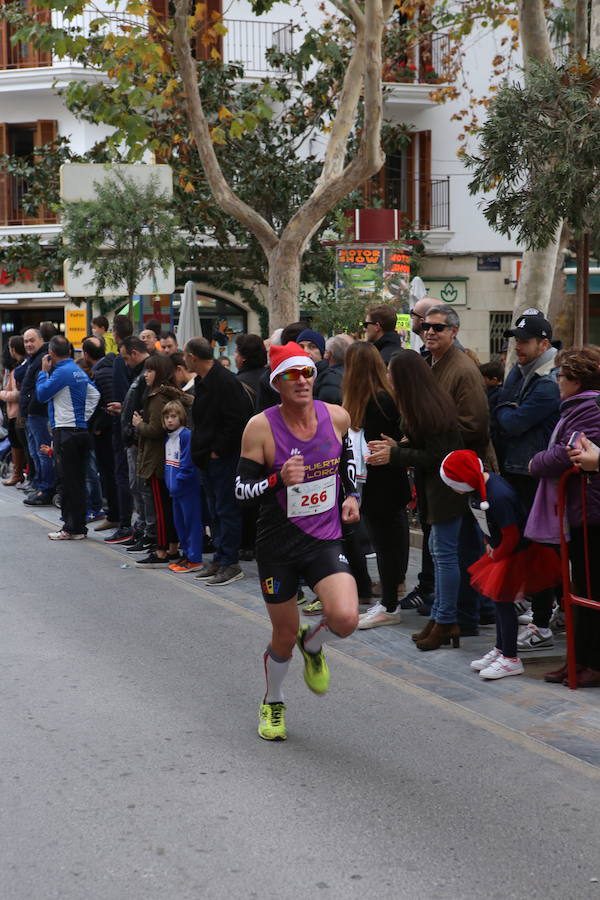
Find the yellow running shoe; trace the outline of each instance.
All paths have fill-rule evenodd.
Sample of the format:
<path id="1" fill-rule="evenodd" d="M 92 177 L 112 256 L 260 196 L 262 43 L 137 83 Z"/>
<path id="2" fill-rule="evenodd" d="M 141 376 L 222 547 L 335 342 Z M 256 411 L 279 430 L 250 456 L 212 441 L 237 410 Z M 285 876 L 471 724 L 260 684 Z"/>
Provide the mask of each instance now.
<path id="1" fill-rule="evenodd" d="M 322 694 L 326 693 L 329 687 L 330 676 L 328 667 L 322 648 L 316 653 L 311 653 L 304 648 L 303 642 L 305 635 L 312 629 L 307 625 L 302 625 L 298 633 L 296 643 L 304 658 L 304 679 L 310 690 L 317 694 Z"/>
<path id="2" fill-rule="evenodd" d="M 259 710 L 259 719 L 258 734 L 262 739 L 272 741 L 284 741 L 287 737 L 285 722 L 285 714 L 286 708 L 284 702 L 275 702 L 273 703 L 262 703 Z"/>
<path id="3" fill-rule="evenodd" d="M 322 615 L 323 613 L 323 607 L 321 601 L 317 598 L 304 606 L 303 613 L 305 616 Z"/>

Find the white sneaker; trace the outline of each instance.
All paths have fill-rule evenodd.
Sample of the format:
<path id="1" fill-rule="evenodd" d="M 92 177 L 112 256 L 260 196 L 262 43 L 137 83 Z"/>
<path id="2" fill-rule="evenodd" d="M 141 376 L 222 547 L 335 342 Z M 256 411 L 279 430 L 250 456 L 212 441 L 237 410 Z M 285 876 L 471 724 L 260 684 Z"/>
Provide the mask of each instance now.
<path id="1" fill-rule="evenodd" d="M 524 668 L 520 659 L 512 660 L 506 658 L 501 655 L 486 668 L 480 671 L 480 677 L 487 680 L 498 679 L 509 676 L 523 674 Z"/>
<path id="2" fill-rule="evenodd" d="M 49 533 L 48 536 L 49 539 L 55 541 L 78 540 L 82 540 L 86 538 L 86 534 L 72 534 L 61 529 L 60 531 Z"/>
<path id="3" fill-rule="evenodd" d="M 495 647 L 479 659 L 477 659 L 471 662 L 470 668 L 475 671 L 480 671 L 488 667 L 493 662 L 501 656 L 501 651 Z"/>
<path id="4" fill-rule="evenodd" d="M 549 624 L 549 629 L 561 630 L 565 630 L 565 623 L 564 614 L 558 603 L 555 600 L 553 607 L 551 618 Z"/>
<path id="5" fill-rule="evenodd" d="M 400 613 L 398 609 L 393 613 L 389 613 L 381 603 L 377 603 L 359 617 L 358 629 L 361 630 L 387 625 L 392 625 L 399 624 L 401 620 Z"/>
<path id="6" fill-rule="evenodd" d="M 554 646 L 552 631 L 548 628 L 539 628 L 533 623 L 526 627 L 522 633 L 518 635 L 517 642 L 517 650 L 524 652 L 546 649 Z"/>
<path id="7" fill-rule="evenodd" d="M 531 609 L 530 609 L 518 615 L 518 621 L 520 625 L 530 625 L 533 621 L 533 613 Z"/>

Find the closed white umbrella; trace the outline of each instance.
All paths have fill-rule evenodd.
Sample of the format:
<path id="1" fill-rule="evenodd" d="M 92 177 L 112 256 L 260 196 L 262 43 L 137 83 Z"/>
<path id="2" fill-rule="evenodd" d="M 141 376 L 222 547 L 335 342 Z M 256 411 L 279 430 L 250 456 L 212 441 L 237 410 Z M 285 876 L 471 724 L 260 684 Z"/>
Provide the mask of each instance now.
<path id="1" fill-rule="evenodd" d="M 201 328 L 196 295 L 196 291 L 194 282 L 190 280 L 185 285 L 181 301 L 179 320 L 176 332 L 179 347 L 183 349 L 187 341 L 193 338 L 202 336 L 202 332 Z"/>
<path id="2" fill-rule="evenodd" d="M 419 276 L 415 276 L 410 282 L 409 293 L 409 303 L 411 310 L 417 301 L 427 296 L 427 291 L 423 281 Z"/>

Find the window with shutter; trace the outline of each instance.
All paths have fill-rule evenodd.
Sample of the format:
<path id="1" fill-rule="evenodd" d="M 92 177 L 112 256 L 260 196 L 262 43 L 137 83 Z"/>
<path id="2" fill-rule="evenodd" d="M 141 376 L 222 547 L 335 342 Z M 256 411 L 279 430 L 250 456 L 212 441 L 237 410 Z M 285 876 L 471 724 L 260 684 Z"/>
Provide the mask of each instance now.
<path id="1" fill-rule="evenodd" d="M 432 190 L 431 167 L 431 130 L 418 132 L 419 150 L 419 177 L 418 184 L 419 206 L 419 227 L 422 229 L 431 229 Z"/>
<path id="2" fill-rule="evenodd" d="M 410 133 L 408 144 L 394 152 L 388 152 L 383 168 L 364 185 L 362 191 L 366 207 L 380 207 L 400 210 L 404 215 L 406 222 L 412 224 L 421 229 L 428 229 L 432 227 L 431 130 Z"/>
<path id="3" fill-rule="evenodd" d="M 9 43 L 8 24 L 5 19 L 0 19 L 0 71 L 8 68 L 8 49 Z M 3 0 L 0 0 L 0 6 L 4 5 Z"/>
<path id="4" fill-rule="evenodd" d="M 56 121 L 41 120 L 34 123 L 0 124 L 0 152 L 26 159 L 35 159 L 35 149 L 53 140 L 57 133 Z M 44 207 L 40 208 L 35 215 L 26 214 L 23 208 L 23 199 L 27 191 L 27 183 L 24 177 L 0 172 L 0 225 L 50 224 L 56 221 L 56 214 Z"/>
<path id="5" fill-rule="evenodd" d="M 217 17 L 222 17 L 222 0 L 207 0 L 204 21 L 200 24 L 198 34 L 196 41 L 196 58 L 203 60 L 211 60 L 211 51 L 215 48 L 221 57 L 223 50 L 223 41 L 222 36 L 218 35 L 213 39 L 207 40 L 206 30 L 218 20 Z"/>
<path id="6" fill-rule="evenodd" d="M 4 226 L 8 224 L 9 199 L 9 175 L 0 169 L 0 226 Z M 0 155 L 8 153 L 8 142 L 7 125 L 0 122 Z"/>
<path id="7" fill-rule="evenodd" d="M 34 150 L 52 142 L 56 139 L 57 133 L 57 123 L 53 120 L 39 120 L 35 123 Z M 43 206 L 38 210 L 38 222 L 44 224 L 57 222 L 56 213 Z"/>
<path id="8" fill-rule="evenodd" d="M 51 54 L 47 51 L 43 51 L 29 43 L 19 42 L 15 43 L 11 42 L 11 25 L 3 19 L 0 23 L 0 69 L 17 69 L 42 67 L 51 65 Z M 37 21 L 43 24 L 49 24 L 51 20 L 51 9 L 38 9 L 32 0 L 25 0 L 25 11 L 30 15 L 34 15 Z M 4 6 L 9 2 L 15 2 L 15 0 L 0 0 L 0 6 Z"/>

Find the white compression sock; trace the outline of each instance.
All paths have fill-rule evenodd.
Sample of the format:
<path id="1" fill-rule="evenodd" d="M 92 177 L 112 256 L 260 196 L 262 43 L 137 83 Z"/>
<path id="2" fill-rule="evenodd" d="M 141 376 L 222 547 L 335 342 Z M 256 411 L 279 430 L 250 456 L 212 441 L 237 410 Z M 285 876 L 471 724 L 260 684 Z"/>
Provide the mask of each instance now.
<path id="1" fill-rule="evenodd" d="M 340 640 L 340 636 L 330 629 L 326 622 L 322 621 L 306 635 L 303 641 L 304 648 L 310 653 L 316 654 L 321 650 L 323 643 Z"/>
<path id="2" fill-rule="evenodd" d="M 282 688 L 283 682 L 288 670 L 291 657 L 286 659 L 280 657 L 273 653 L 271 646 L 269 645 L 264 655 L 264 663 L 266 683 L 266 693 L 263 703 L 283 702 L 284 698 Z"/>

